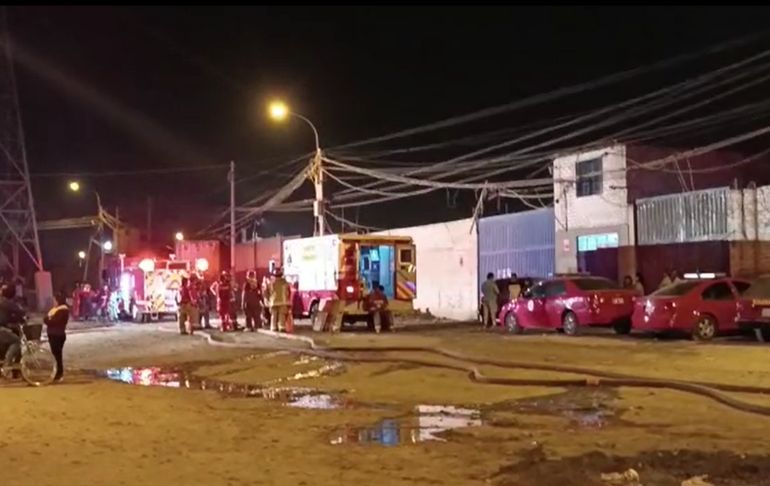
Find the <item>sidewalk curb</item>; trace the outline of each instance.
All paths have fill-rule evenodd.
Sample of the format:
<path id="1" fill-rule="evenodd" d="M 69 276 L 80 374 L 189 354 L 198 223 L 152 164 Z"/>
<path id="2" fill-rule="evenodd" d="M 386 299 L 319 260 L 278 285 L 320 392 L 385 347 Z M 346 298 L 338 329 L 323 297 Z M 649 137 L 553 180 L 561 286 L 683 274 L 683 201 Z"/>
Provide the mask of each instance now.
<path id="1" fill-rule="evenodd" d="M 272 337 L 278 339 L 282 339 L 298 341 L 304 342 L 312 347 L 315 347 L 315 342 L 312 338 L 305 336 L 293 334 L 282 333 L 264 329 L 257 329 L 257 333 Z"/>

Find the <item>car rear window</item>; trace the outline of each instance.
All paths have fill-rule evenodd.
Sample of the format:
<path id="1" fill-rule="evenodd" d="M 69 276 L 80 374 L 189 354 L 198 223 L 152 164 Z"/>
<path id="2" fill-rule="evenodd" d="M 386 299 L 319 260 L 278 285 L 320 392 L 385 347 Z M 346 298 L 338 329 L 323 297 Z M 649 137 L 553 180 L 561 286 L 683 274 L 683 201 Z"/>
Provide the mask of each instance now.
<path id="1" fill-rule="evenodd" d="M 754 281 L 748 289 L 743 294 L 744 297 L 755 299 L 766 299 L 770 298 L 770 278 L 764 277 L 765 278 L 760 278 Z"/>
<path id="2" fill-rule="evenodd" d="M 651 294 L 651 296 L 672 297 L 678 296 L 682 296 L 688 293 L 696 287 L 702 283 L 696 280 L 690 281 L 685 281 L 674 284 L 670 286 L 665 287 L 656 291 Z"/>
<path id="3" fill-rule="evenodd" d="M 608 279 L 600 278 L 578 278 L 571 281 L 580 289 L 585 291 L 606 290 L 620 289 L 618 284 Z"/>

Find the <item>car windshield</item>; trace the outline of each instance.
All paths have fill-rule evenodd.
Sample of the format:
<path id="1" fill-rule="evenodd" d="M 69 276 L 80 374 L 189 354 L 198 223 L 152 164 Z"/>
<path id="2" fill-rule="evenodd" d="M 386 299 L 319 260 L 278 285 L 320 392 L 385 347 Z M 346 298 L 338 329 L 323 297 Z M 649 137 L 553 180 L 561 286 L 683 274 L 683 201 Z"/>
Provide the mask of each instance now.
<path id="1" fill-rule="evenodd" d="M 743 294 L 744 297 L 755 299 L 766 299 L 770 298 L 770 277 L 763 277 L 754 281 L 751 285 Z"/>
<path id="2" fill-rule="evenodd" d="M 578 278 L 571 281 L 580 289 L 585 291 L 606 290 L 614 290 L 620 288 L 618 284 L 608 279 L 602 278 Z"/>
<path id="3" fill-rule="evenodd" d="M 671 297 L 682 296 L 688 293 L 693 289 L 698 286 L 701 282 L 696 280 L 688 280 L 671 285 L 658 290 L 652 293 L 651 296 L 667 297 Z"/>

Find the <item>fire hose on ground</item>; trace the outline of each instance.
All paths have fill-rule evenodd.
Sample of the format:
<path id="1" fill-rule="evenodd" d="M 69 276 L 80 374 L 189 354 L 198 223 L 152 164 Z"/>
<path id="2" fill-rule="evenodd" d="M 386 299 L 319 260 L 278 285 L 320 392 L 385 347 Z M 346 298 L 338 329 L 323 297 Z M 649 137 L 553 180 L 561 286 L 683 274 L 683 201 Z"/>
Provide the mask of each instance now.
<path id="1" fill-rule="evenodd" d="M 303 338 L 302 342 L 308 344 L 308 348 L 296 348 L 285 346 L 261 347 L 259 349 L 277 350 L 313 356 L 326 359 L 349 362 L 413 364 L 417 366 L 444 369 L 465 373 L 472 382 L 489 385 L 542 387 L 577 387 L 648 388 L 673 390 L 704 397 L 740 411 L 766 416 L 770 416 L 770 407 L 747 402 L 730 397 L 725 392 L 770 395 L 770 387 L 749 386 L 718 383 L 684 381 L 643 377 L 627 374 L 597 370 L 575 366 L 557 365 L 510 361 L 473 357 L 446 349 L 410 346 L 356 347 L 320 346 L 312 338 Z M 587 378 L 557 379 L 533 379 L 490 377 L 483 374 L 476 366 L 484 365 L 507 369 L 531 370 L 581 375 Z M 395 353 L 424 353 L 436 355 L 471 364 L 475 366 L 444 363 L 424 359 L 407 357 L 363 356 L 361 354 Z M 209 342 L 218 343 L 210 337 Z"/>

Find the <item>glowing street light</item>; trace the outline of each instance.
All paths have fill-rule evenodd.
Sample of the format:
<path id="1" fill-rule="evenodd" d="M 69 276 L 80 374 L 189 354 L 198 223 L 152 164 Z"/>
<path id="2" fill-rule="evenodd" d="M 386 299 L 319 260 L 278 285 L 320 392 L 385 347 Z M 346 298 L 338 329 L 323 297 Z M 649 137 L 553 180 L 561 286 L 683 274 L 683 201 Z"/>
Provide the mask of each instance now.
<path id="1" fill-rule="evenodd" d="M 84 260 L 86 257 L 86 252 L 82 250 L 78 252 L 77 255 L 80 260 Z"/>
<path id="2" fill-rule="evenodd" d="M 70 181 L 68 185 L 69 190 L 73 192 L 79 192 L 80 190 L 80 183 L 77 181 Z"/>
<path id="3" fill-rule="evenodd" d="M 175 233 L 175 237 L 176 241 L 184 241 L 184 236 L 183 232 L 179 231 Z"/>
<path id="4" fill-rule="evenodd" d="M 281 101 L 272 101 L 269 106 L 269 111 L 270 117 L 277 121 L 282 121 L 286 119 L 290 113 L 287 105 Z"/>
<path id="5" fill-rule="evenodd" d="M 102 247 L 105 252 L 109 252 L 112 251 L 113 247 L 113 242 L 108 240 L 103 243 Z"/>

